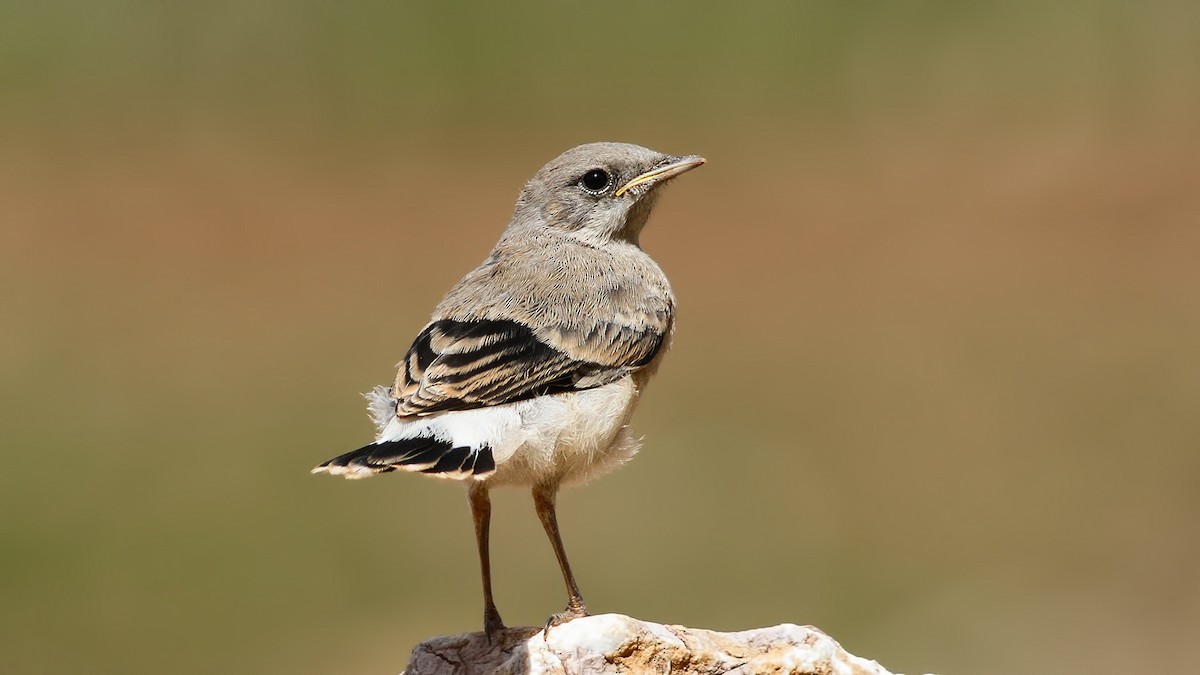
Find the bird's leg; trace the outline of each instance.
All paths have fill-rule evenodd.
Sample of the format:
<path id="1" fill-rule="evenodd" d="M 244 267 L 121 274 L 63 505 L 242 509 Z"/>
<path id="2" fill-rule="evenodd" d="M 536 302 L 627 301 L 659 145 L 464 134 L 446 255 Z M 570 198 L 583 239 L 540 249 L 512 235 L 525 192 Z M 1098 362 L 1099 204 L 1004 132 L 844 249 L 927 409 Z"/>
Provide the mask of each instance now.
<path id="1" fill-rule="evenodd" d="M 546 628 L 562 624 L 576 618 L 587 616 L 587 610 L 569 565 L 560 535 L 556 517 L 556 499 L 557 485 L 539 485 L 534 487 L 532 492 L 536 510 L 554 550 L 567 587 L 568 595 L 568 604 L 564 611 L 551 617 L 547 623 Z"/>
<path id="2" fill-rule="evenodd" d="M 474 523 L 479 554 L 484 598 L 484 629 L 490 642 L 494 640 L 495 635 L 505 627 L 494 602 L 491 581 L 489 545 L 489 536 L 491 505 L 488 489 L 483 483 L 476 481 L 470 486 L 468 494 Z"/>

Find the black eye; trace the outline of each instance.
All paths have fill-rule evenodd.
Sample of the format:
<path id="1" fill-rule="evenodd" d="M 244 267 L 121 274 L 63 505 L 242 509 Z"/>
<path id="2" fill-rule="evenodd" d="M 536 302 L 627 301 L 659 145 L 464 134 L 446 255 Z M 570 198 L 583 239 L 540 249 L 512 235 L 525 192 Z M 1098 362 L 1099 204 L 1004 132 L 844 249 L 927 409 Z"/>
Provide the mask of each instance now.
<path id="1" fill-rule="evenodd" d="M 606 189 L 611 184 L 611 177 L 609 173 L 602 169 L 593 169 L 586 172 L 580 180 L 580 184 L 586 189 L 592 192 L 598 193 Z"/>

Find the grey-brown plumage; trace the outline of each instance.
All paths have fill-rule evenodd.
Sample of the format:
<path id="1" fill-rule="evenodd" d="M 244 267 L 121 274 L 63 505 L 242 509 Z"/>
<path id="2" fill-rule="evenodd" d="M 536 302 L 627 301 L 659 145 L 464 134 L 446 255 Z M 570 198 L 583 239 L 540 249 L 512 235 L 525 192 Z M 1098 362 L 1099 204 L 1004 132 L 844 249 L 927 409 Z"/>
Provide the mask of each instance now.
<path id="1" fill-rule="evenodd" d="M 380 428 L 375 443 L 334 458 L 313 470 L 356 478 L 399 469 L 467 480 L 480 551 L 485 597 L 485 628 L 490 635 L 503 626 L 492 599 L 488 553 L 489 488 L 505 484 L 531 486 L 537 510 L 555 549 L 569 592 L 568 610 L 550 619 L 555 624 L 586 613 L 559 539 L 553 499 L 562 484 L 584 480 L 616 467 L 635 453 L 638 446 L 627 427 L 641 391 L 668 349 L 673 331 L 674 297 L 665 275 L 637 242 L 662 183 L 705 162 L 699 157 L 674 157 L 629 144 L 595 143 L 571 149 L 542 168 L 523 188 L 511 222 L 487 259 L 448 292 L 401 362 L 394 386 L 373 393 L 373 413 Z"/>

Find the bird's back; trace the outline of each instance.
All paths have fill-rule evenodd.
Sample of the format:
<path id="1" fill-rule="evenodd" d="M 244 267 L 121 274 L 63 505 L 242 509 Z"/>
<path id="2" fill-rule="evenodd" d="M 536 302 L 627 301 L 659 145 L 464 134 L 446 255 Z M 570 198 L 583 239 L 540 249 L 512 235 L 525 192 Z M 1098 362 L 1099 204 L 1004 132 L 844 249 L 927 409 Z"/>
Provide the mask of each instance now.
<path id="1" fill-rule="evenodd" d="M 673 320 L 675 298 L 666 276 L 649 255 L 630 242 L 611 242 L 603 247 L 590 246 L 564 233 L 542 232 L 531 236 L 502 238 L 486 261 L 454 286 L 435 309 L 433 319 L 473 320 L 478 319 L 513 320 L 529 326 L 554 326 L 566 331 L 587 331 L 603 324 L 614 324 L 637 331 L 650 330 L 667 335 Z"/>

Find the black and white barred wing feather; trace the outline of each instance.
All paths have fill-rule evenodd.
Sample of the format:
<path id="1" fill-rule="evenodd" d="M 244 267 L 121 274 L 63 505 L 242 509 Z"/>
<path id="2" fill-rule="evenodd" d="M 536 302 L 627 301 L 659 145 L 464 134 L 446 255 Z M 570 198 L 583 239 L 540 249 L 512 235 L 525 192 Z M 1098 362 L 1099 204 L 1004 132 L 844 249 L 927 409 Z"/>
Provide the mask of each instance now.
<path id="1" fill-rule="evenodd" d="M 394 388 L 372 395 L 381 430 L 375 443 L 330 460 L 313 470 L 358 477 L 400 469 L 456 478 L 484 478 L 496 469 L 496 456 L 506 456 L 522 443 L 521 412 L 539 398 L 600 387 L 650 363 L 661 348 L 667 328 L 665 316 L 663 322 L 647 322 L 637 328 L 615 322 L 594 321 L 583 327 L 558 326 L 535 329 L 513 320 L 437 320 L 428 325 L 415 340 L 400 367 Z"/>

